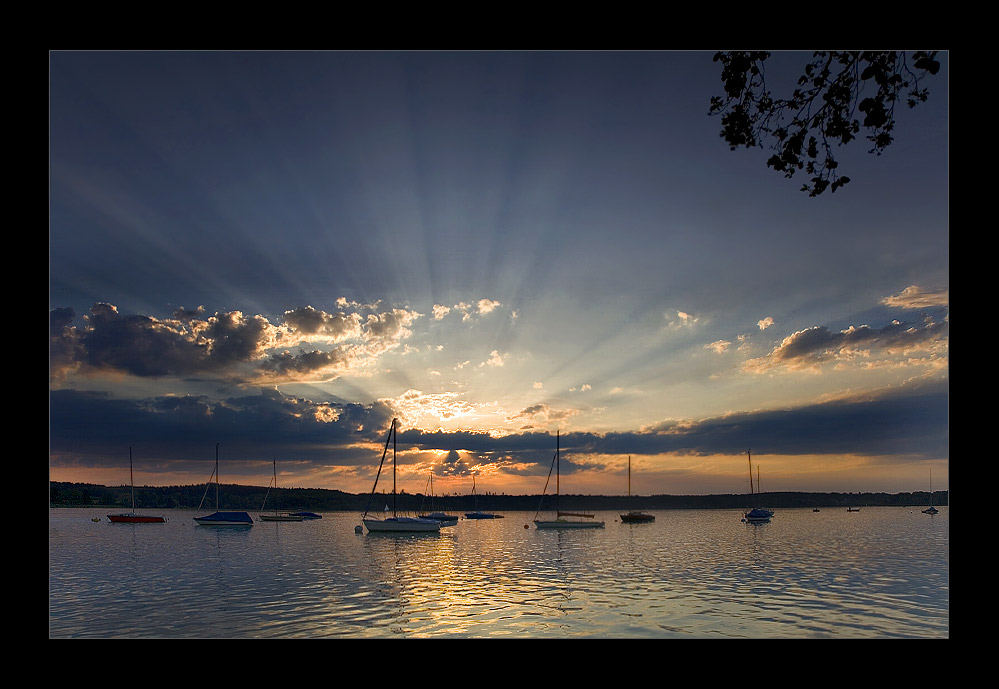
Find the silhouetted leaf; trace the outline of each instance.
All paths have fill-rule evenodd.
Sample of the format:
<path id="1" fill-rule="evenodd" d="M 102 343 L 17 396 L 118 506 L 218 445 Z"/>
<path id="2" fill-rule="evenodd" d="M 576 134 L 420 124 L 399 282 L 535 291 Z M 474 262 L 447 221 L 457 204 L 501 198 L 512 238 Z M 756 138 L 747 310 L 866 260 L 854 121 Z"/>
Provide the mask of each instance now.
<path id="1" fill-rule="evenodd" d="M 927 99 L 928 90 L 919 88 L 919 78 L 937 74 L 940 68 L 935 51 L 916 51 L 912 53 L 913 72 L 908 65 L 906 52 L 866 51 L 815 51 L 789 97 L 776 99 L 765 87 L 763 64 L 771 55 L 766 51 L 732 51 L 715 53 L 713 60 L 723 65 L 721 78 L 726 97 L 711 97 L 709 114 L 722 114 L 722 136 L 731 148 L 763 146 L 767 140 L 774 154 L 766 161 L 767 166 L 790 177 L 803 167 L 813 178 L 800 189 L 815 197 L 827 189 L 834 191 L 849 182 L 849 177 L 836 175 L 837 165 L 831 143 L 844 145 L 855 139 L 862 126 L 868 130 L 867 137 L 874 145 L 870 152 L 880 155 L 893 140 L 894 104 L 902 100 L 902 90 L 907 89 L 905 101 L 910 108 Z M 855 111 L 865 114 L 862 124 L 854 115 Z"/>

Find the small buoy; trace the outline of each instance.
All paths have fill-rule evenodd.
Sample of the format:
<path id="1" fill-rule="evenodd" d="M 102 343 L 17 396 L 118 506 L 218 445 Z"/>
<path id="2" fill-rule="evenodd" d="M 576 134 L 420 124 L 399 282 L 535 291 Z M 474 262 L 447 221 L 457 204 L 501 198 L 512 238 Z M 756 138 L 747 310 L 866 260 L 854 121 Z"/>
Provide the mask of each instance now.
<path id="1" fill-rule="evenodd" d="M 354 529 L 354 532 L 358 534 L 363 533 L 363 529 L 361 525 L 357 525 Z"/>
<path id="2" fill-rule="evenodd" d="M 529 525 L 527 524 L 525 524 L 524 527 L 525 529 L 529 529 Z"/>

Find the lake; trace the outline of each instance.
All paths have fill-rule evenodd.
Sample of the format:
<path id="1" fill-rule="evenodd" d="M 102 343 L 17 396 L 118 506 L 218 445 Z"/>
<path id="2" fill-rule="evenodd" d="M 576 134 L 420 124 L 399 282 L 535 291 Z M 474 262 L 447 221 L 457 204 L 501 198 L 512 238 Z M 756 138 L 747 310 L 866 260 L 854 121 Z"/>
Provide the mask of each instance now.
<path id="1" fill-rule="evenodd" d="M 934 516 L 922 514 L 921 507 L 865 507 L 858 513 L 839 508 L 779 510 L 769 524 L 746 525 L 735 510 L 662 510 L 651 524 L 622 524 L 616 512 L 597 512 L 606 528 L 560 531 L 534 529 L 534 512 L 506 512 L 503 520 L 465 520 L 431 535 L 357 534 L 358 513 L 323 513 L 323 519 L 298 523 L 260 522 L 249 528 L 196 526 L 194 510 L 148 511 L 168 518 L 166 524 L 110 524 L 105 509 L 49 509 L 49 638 L 949 638 L 949 545 L 948 506 Z"/>

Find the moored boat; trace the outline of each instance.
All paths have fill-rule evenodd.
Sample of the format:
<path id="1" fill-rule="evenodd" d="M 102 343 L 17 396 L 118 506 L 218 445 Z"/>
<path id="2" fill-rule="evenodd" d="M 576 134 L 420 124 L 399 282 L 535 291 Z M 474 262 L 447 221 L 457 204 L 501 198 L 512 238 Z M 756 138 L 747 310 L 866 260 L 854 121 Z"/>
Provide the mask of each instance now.
<path id="1" fill-rule="evenodd" d="M 211 526 L 253 526 L 253 520 L 247 512 L 243 511 L 219 511 L 219 474 L 218 470 L 219 456 L 219 445 L 217 442 L 216 447 L 216 459 L 215 468 L 213 475 L 215 479 L 216 495 L 216 511 L 212 514 L 193 518 L 198 525 Z M 202 505 L 210 487 L 210 482 L 202 499 Z M 201 505 L 199 505 L 199 512 L 201 508 Z"/>
<path id="2" fill-rule="evenodd" d="M 437 521 L 442 528 L 456 525 L 459 519 L 457 515 L 450 515 L 441 511 L 432 511 L 429 513 L 419 514 L 419 518 L 429 519 Z M 430 502 L 430 508 L 433 510 L 434 493 L 433 492 L 433 468 L 431 468 L 430 474 L 428 479 Z"/>
<path id="3" fill-rule="evenodd" d="M 304 516 L 285 513 L 279 513 L 275 504 L 274 513 L 258 514 L 258 521 L 285 522 L 299 522 L 304 521 Z M 272 460 L 274 468 L 273 470 L 274 474 L 272 480 L 275 490 L 277 489 L 276 478 L 276 460 Z M 269 493 L 270 485 L 269 485 L 262 504 L 261 511 L 266 503 L 267 497 Z"/>
<path id="4" fill-rule="evenodd" d="M 129 449 L 130 477 L 132 512 L 128 513 L 108 514 L 107 517 L 110 522 L 115 523 L 165 523 L 165 518 L 161 516 L 139 514 L 135 512 L 134 481 L 132 467 L 132 449 L 130 445 Z"/>
<path id="5" fill-rule="evenodd" d="M 932 515 L 938 514 L 939 510 L 933 506 L 932 476 L 932 471 L 930 471 L 930 478 L 929 507 L 921 512 Z"/>
<path id="6" fill-rule="evenodd" d="M 473 505 L 473 511 L 464 514 L 466 519 L 473 519 L 477 520 L 482 519 L 492 519 L 503 518 L 503 515 L 496 514 L 482 511 L 479 511 L 477 507 L 477 498 L 475 488 L 475 477 L 473 473 L 473 485 L 472 489 Z"/>
<path id="7" fill-rule="evenodd" d="M 637 510 L 632 510 L 624 514 L 620 514 L 620 518 L 623 523 L 650 523 L 656 519 L 653 515 Z M 628 461 L 628 497 L 631 498 L 631 457 L 629 454 Z"/>
<path id="8" fill-rule="evenodd" d="M 390 428 L 382 458 L 370 497 L 374 497 L 378 481 L 387 453 L 389 440 L 392 440 L 393 448 L 393 489 L 392 493 L 393 503 L 393 516 L 380 519 L 369 517 L 367 507 L 362 517 L 361 522 L 369 532 L 390 532 L 394 533 L 405 532 L 440 532 L 441 524 L 435 520 L 416 517 L 400 517 L 396 515 L 395 507 L 396 499 L 396 487 L 395 483 L 396 471 L 396 453 L 397 419 L 393 418 Z"/>
<path id="9" fill-rule="evenodd" d="M 557 439 L 556 452 L 552 462 L 556 472 L 555 515 L 554 519 L 541 520 L 536 517 L 534 522 L 537 529 L 567 529 L 590 528 L 604 528 L 604 522 L 593 520 L 593 514 L 563 511 L 558 510 L 558 499 L 560 491 L 559 481 L 560 477 L 560 464 L 559 435 L 557 430 Z M 566 519 L 572 516 L 576 519 Z M 549 479 L 551 473 L 550 468 Z"/>
<path id="10" fill-rule="evenodd" d="M 742 521 L 746 523 L 757 524 L 769 523 L 774 514 L 773 510 L 766 508 L 758 507 L 754 507 L 744 513 Z M 751 456 L 751 451 L 747 449 L 747 453 L 749 464 L 749 472 L 751 501 L 755 501 L 754 495 Z M 759 480 L 757 477 L 757 489 Z"/>

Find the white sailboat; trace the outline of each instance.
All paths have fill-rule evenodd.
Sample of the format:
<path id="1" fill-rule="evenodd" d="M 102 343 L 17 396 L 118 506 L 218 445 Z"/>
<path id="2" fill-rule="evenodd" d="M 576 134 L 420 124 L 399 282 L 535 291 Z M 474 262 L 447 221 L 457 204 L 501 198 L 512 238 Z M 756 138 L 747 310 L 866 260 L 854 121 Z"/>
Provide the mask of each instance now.
<path id="1" fill-rule="evenodd" d="M 593 514 L 558 511 L 558 499 L 560 490 L 559 481 L 560 476 L 559 461 L 559 435 L 557 430 L 557 444 L 556 451 L 553 461 L 556 473 L 555 512 L 555 519 L 547 520 L 540 520 L 535 518 L 534 523 L 538 529 L 594 528 L 604 528 L 604 522 L 593 520 Z M 578 519 L 566 519 L 566 517 L 575 517 Z M 550 468 L 549 481 L 551 472 Z"/>
<path id="2" fill-rule="evenodd" d="M 934 507 L 933 506 L 932 475 L 932 471 L 930 471 L 930 478 L 929 507 L 921 512 L 932 515 L 938 514 L 939 510 Z"/>
<path id="3" fill-rule="evenodd" d="M 299 522 L 304 521 L 304 516 L 300 514 L 279 513 L 276 504 L 272 514 L 258 514 L 258 521 L 288 522 Z M 272 481 L 275 489 L 277 489 L 276 468 L 276 460 L 272 460 L 274 468 L 274 473 Z M 265 492 L 264 500 L 261 507 L 262 512 L 269 494 L 270 484 L 269 484 L 267 492 Z"/>
<path id="4" fill-rule="evenodd" d="M 441 523 L 435 520 L 416 517 L 400 517 L 396 515 L 395 507 L 396 497 L 396 435 L 397 419 L 393 419 L 386 442 L 385 447 L 372 492 L 372 497 L 374 497 L 381 471 L 387 452 L 389 440 L 392 439 L 393 449 L 393 505 L 392 512 L 393 516 L 380 519 L 369 517 L 367 507 L 362 517 L 362 524 L 371 532 L 440 532 Z"/>
<path id="5" fill-rule="evenodd" d="M 655 520 L 655 516 L 641 511 L 632 510 L 624 514 L 619 515 L 623 523 L 648 523 Z M 631 457 L 629 454 L 628 463 L 628 496 L 631 497 Z"/>
<path id="6" fill-rule="evenodd" d="M 213 475 L 215 479 L 216 495 L 216 512 L 209 515 L 193 518 L 198 525 L 211 526 L 253 526 L 253 520 L 247 512 L 243 511 L 219 511 L 219 474 L 218 470 L 219 458 L 219 445 L 217 442 L 216 447 L 216 459 L 215 468 Z M 202 506 L 210 486 L 210 481 L 202 500 Z"/>

